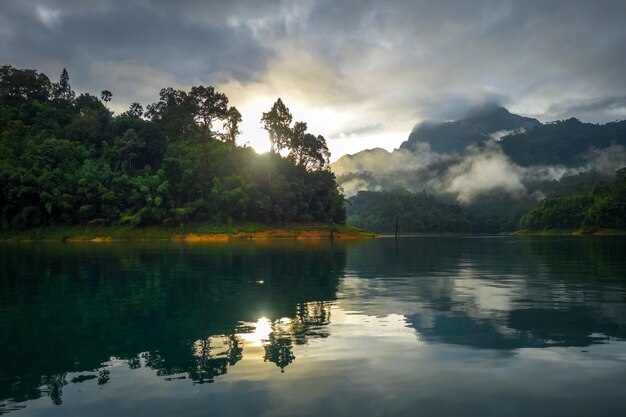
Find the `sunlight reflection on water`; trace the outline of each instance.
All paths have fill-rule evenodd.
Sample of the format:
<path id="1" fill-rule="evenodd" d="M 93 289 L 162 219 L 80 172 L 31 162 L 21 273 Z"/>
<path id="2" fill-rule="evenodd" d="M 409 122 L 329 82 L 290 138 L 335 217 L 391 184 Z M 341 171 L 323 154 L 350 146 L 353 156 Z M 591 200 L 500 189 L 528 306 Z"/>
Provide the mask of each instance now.
<path id="1" fill-rule="evenodd" d="M 1 246 L 0 337 L 11 342 L 0 344 L 0 412 L 12 415 L 202 415 L 207 410 L 224 415 L 415 415 L 418 411 L 423 415 L 625 415 L 623 377 L 626 373 L 626 265 L 623 239 L 569 240 L 434 238 L 401 239 L 398 246 L 389 238 L 348 245 L 333 244 L 309 246 L 292 243 L 226 246 L 142 245 L 70 246 Z"/>

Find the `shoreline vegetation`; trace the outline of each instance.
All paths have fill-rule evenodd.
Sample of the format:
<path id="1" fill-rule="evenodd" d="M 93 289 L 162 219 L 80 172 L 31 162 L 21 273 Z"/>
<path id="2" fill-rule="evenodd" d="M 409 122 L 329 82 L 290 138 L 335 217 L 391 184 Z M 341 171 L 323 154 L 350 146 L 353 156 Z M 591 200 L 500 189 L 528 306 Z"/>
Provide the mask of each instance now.
<path id="1" fill-rule="evenodd" d="M 90 242 L 95 243 L 129 241 L 168 241 L 189 243 L 272 240 L 352 240 L 393 237 L 394 233 L 370 233 L 351 226 L 332 224 L 291 224 L 280 226 L 273 226 L 253 223 L 237 225 L 187 225 L 178 227 L 164 226 L 147 226 L 143 227 L 121 226 L 53 226 L 23 230 L 0 231 L 0 242 Z M 518 230 L 511 232 L 499 233 L 500 236 L 518 236 L 522 237 L 545 236 L 626 236 L 626 229 L 598 229 L 587 230 L 573 229 Z M 462 232 L 425 232 L 423 233 L 399 233 L 398 237 L 427 236 L 467 236 L 494 235 Z"/>
<path id="2" fill-rule="evenodd" d="M 583 172 L 546 183 L 542 182 L 518 194 L 497 188 L 479 195 L 469 204 L 448 194 L 438 195 L 397 189 L 359 192 L 347 200 L 329 164 L 330 154 L 324 136 L 310 133 L 306 122 L 296 120 L 280 98 L 259 118 L 272 146 L 268 153 L 258 154 L 240 136 L 241 115 L 224 94 L 209 86 L 195 86 L 186 91 L 167 87 L 160 90 L 158 101 L 145 107 L 133 102 L 125 113 L 116 114 L 110 110 L 112 91 L 102 90 L 100 97 L 73 92 L 65 69 L 56 83 L 38 71 L 2 65 L 0 71 L 0 235 L 19 240 L 113 240 L 146 239 L 213 240 L 287 238 L 343 238 L 354 235 L 333 226 L 348 224 L 374 233 L 497 234 L 548 234 L 616 234 L 613 230 L 626 230 L 626 167 L 619 169 L 614 177 L 596 172 Z M 573 121 L 548 126 L 524 135 L 537 135 L 546 150 L 554 127 L 561 143 L 584 127 Z M 600 127 L 584 126 L 592 138 L 623 137 L 626 125 L 617 123 Z"/>
<path id="3" fill-rule="evenodd" d="M 32 229 L 0 232 L 0 242 L 23 242 L 46 241 L 69 242 L 94 242 L 164 240 L 189 243 L 214 242 L 225 242 L 239 240 L 258 240 L 281 239 L 308 240 L 349 240 L 375 238 L 375 234 L 364 232 L 354 227 L 334 224 L 290 224 L 282 226 L 271 226 L 251 223 L 239 225 L 187 225 L 178 227 L 156 226 L 135 227 L 127 226 L 52 226 Z"/>
<path id="4" fill-rule="evenodd" d="M 542 200 L 535 200 L 532 195 L 514 196 L 496 192 L 482 196 L 470 204 L 462 204 L 448 197 L 419 192 L 415 193 L 400 189 L 388 191 L 362 191 L 348 199 L 347 212 L 347 223 L 364 230 L 389 234 L 399 229 L 400 233 L 439 233 L 545 235 L 603 235 L 626 234 L 626 167 L 618 170 L 612 180 L 592 173 L 581 173 L 550 183 L 553 191 L 547 192 Z"/>
<path id="5" fill-rule="evenodd" d="M 518 230 L 512 233 L 513 236 L 626 236 L 626 229 L 597 228 L 593 229 L 584 230 L 578 229 L 556 229 L 534 230 L 525 230 L 527 229 Z"/>
<path id="6" fill-rule="evenodd" d="M 531 237 L 534 236 L 626 236 L 626 229 L 611 229 L 606 228 L 602 229 L 585 230 L 575 229 L 558 229 L 530 230 L 524 229 L 512 231 L 487 233 L 467 232 L 407 232 L 399 233 L 397 237 L 422 237 L 463 236 L 518 236 L 522 237 L 527 236 Z M 396 237 L 394 233 L 385 232 L 387 233 L 375 233 L 374 236 L 378 238 L 391 238 Z"/>
<path id="7" fill-rule="evenodd" d="M 268 134 L 272 150 L 258 155 L 240 135 L 242 116 L 225 95 L 211 86 L 195 86 L 185 91 L 167 87 L 160 90 L 158 101 L 144 108 L 140 103 L 132 103 L 127 111 L 117 115 L 110 110 L 113 93 L 104 89 L 99 98 L 89 94 L 76 95 L 70 86 L 68 73 L 64 69 L 57 84 L 38 71 L 3 65 L 0 69 L 0 228 L 5 234 L 66 239 L 81 235 L 93 238 L 169 238 L 181 234 L 225 234 L 245 237 L 251 232 L 230 227 L 210 227 L 202 225 L 263 225 L 263 235 L 269 225 L 345 225 L 344 197 L 329 166 L 330 154 L 324 136 L 310 133 L 306 122 L 296 120 L 279 97 L 269 111 L 257 115 Z M 271 235 L 295 235 L 290 231 Z M 189 229 L 179 225 L 197 225 Z"/>

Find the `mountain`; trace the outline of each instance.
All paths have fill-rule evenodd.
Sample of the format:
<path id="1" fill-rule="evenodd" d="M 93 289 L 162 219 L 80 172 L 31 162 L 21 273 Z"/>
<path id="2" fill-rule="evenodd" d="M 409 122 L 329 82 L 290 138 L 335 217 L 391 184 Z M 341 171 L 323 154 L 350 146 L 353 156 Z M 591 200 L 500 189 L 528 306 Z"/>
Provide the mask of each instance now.
<path id="1" fill-rule="evenodd" d="M 357 227 L 380 232 L 393 232 L 397 218 L 404 232 L 465 232 L 496 233 L 515 230 L 524 217 L 524 227 L 534 230 L 538 228 L 579 228 L 584 223 L 585 227 L 623 228 L 624 179 L 626 162 L 626 121 L 598 124 L 583 123 L 575 118 L 543 124 L 536 120 L 513 114 L 501 107 L 491 106 L 473 112 L 463 119 L 436 124 L 419 124 L 400 147 L 391 152 L 378 148 L 344 156 L 330 166 L 349 201 L 346 207 L 349 222 Z M 616 171 L 621 172 L 619 187 L 607 185 L 615 178 Z"/>
<path id="2" fill-rule="evenodd" d="M 465 203 L 479 196 L 499 192 L 515 195 L 529 195 L 534 193 L 537 198 L 550 194 L 546 186 L 551 181 L 583 172 L 592 172 L 606 178 L 614 176 L 615 172 L 626 165 L 626 121 L 597 124 L 585 123 L 575 119 L 562 120 L 543 124 L 534 119 L 513 114 L 501 107 L 489 106 L 474 111 L 463 119 L 436 124 L 420 124 L 400 147 L 391 152 L 377 148 L 342 157 L 330 166 L 346 196 L 352 196 L 363 190 L 376 191 L 389 191 L 397 188 L 415 192 L 424 191 L 436 195 L 445 194 Z"/>
<path id="3" fill-rule="evenodd" d="M 419 143 L 428 143 L 434 152 L 445 154 L 464 151 L 469 144 L 480 143 L 493 138 L 498 139 L 507 134 L 515 132 L 523 132 L 534 128 L 542 124 L 538 120 L 510 113 L 507 109 L 494 105 L 488 105 L 472 111 L 465 118 L 449 122 L 439 123 L 421 123 L 414 128 L 409 137 L 400 147 L 400 149 L 413 149 Z"/>
<path id="4" fill-rule="evenodd" d="M 535 165 L 561 165 L 572 167 L 583 165 L 591 152 L 615 146 L 626 146 L 626 121 L 613 122 L 602 125 L 582 122 L 574 118 L 566 120 L 543 124 L 531 130 L 502 137 L 500 144 L 505 154 L 517 164 L 525 167 Z"/>

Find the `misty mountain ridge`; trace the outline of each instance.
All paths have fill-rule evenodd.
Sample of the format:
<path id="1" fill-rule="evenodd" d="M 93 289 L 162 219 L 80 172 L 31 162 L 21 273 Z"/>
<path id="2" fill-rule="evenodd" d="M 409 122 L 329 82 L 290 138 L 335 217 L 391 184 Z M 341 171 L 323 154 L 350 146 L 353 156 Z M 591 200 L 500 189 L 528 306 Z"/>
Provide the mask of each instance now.
<path id="1" fill-rule="evenodd" d="M 454 199 L 463 204 L 472 202 L 477 196 L 505 194 L 510 196 L 539 199 L 546 195 L 543 185 L 564 177 L 592 171 L 608 178 L 614 175 L 616 170 L 626 165 L 626 121 L 608 123 L 603 125 L 587 123 L 572 119 L 542 124 L 538 120 L 517 115 L 502 107 L 491 105 L 482 107 L 455 121 L 438 123 L 423 123 L 417 126 L 401 146 L 391 152 L 378 148 L 344 156 L 330 166 L 347 196 L 353 196 L 359 191 L 379 191 L 402 189 L 413 192 L 424 191 Z"/>
<path id="2" fill-rule="evenodd" d="M 469 145 L 483 142 L 492 139 L 499 139 L 506 134 L 515 133 L 521 133 L 542 124 L 538 120 L 510 113 L 506 108 L 493 104 L 488 104 L 471 110 L 464 118 L 454 121 L 440 123 L 428 122 L 420 123 L 413 130 L 406 141 L 400 145 L 400 149 L 414 149 L 417 143 L 428 143 L 432 151 L 439 153 L 448 153 L 461 152 L 466 149 Z"/>

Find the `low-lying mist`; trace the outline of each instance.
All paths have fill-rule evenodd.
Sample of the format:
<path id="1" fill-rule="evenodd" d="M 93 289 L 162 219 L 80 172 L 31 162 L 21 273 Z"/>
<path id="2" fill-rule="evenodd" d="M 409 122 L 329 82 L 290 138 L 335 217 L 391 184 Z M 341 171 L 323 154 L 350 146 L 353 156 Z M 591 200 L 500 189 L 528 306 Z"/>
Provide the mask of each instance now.
<path id="1" fill-rule="evenodd" d="M 342 157 L 330 166 L 348 198 L 363 190 L 376 191 L 390 190 L 399 188 L 414 192 L 424 191 L 435 194 L 443 194 L 454 197 L 459 203 L 470 203 L 479 196 L 496 192 L 505 193 L 514 196 L 532 196 L 539 199 L 544 195 L 536 185 L 541 182 L 557 180 L 567 176 L 589 171 L 594 171 L 607 177 L 626 164 L 626 149 L 621 144 L 599 149 L 592 148 L 581 157 L 581 162 L 578 166 L 552 165 L 541 165 L 521 166 L 512 161 L 504 152 L 498 141 L 489 140 L 482 143 L 469 145 L 462 153 L 444 154 L 433 152 L 428 143 L 419 143 L 410 149 L 397 149 L 391 152 L 378 148 Z"/>

